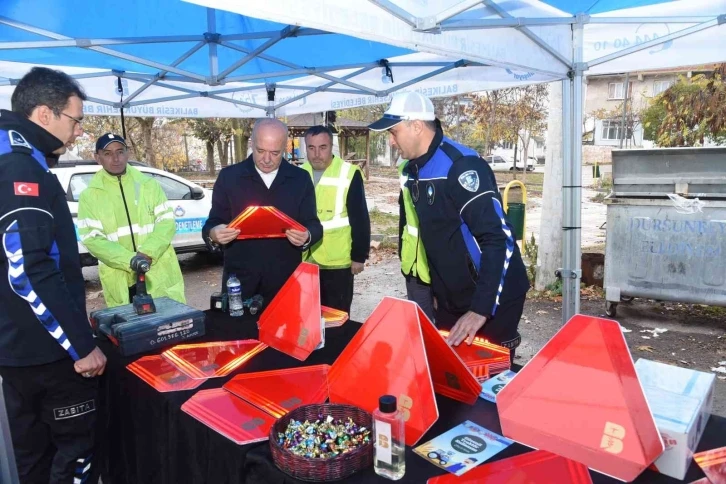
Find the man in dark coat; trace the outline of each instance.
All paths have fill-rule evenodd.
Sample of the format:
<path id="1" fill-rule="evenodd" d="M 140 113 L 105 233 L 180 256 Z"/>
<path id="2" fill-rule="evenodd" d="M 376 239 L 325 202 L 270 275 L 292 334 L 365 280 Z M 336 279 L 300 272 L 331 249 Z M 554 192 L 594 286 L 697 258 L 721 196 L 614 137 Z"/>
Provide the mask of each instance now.
<path id="1" fill-rule="evenodd" d="M 256 121 L 250 140 L 252 144 L 252 155 L 242 162 L 222 169 L 213 188 L 212 205 L 209 217 L 203 229 L 203 235 L 211 244 L 223 246 L 224 252 L 223 287 L 225 291 L 228 275 L 234 273 L 241 282 L 243 299 L 258 294 L 262 295 L 266 304 L 272 299 L 301 262 L 303 252 L 322 238 L 323 230 L 317 215 L 314 187 L 309 175 L 301 169 L 283 160 L 289 133 L 285 124 L 276 119 L 266 118 Z M 302 225 L 306 231 L 288 230 L 285 238 L 253 239 L 236 240 L 240 230 L 228 228 L 228 224 L 239 214 L 249 206 L 273 206 Z"/>

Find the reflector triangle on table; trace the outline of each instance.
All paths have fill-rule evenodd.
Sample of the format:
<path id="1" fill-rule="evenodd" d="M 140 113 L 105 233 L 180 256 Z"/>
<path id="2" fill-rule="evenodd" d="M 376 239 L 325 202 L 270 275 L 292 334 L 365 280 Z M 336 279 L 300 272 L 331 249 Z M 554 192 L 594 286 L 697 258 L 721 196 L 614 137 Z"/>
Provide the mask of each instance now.
<path id="1" fill-rule="evenodd" d="M 262 314 L 258 323 L 260 340 L 264 343 L 303 362 L 321 342 L 323 337 L 322 332 L 319 278 L 319 267 L 314 264 L 302 262 L 286 282 Z"/>
<path id="2" fill-rule="evenodd" d="M 265 349 L 266 345 L 257 340 L 250 339 L 226 342 L 214 342 L 178 345 L 161 353 L 162 357 L 192 379 L 202 379 L 220 377 L 224 377 L 245 363 L 254 356 Z"/>
<path id="3" fill-rule="evenodd" d="M 221 388 L 199 391 L 183 404 L 181 410 L 231 440 L 240 445 L 267 440 L 271 428 L 274 423 L 275 419 L 261 410 Z"/>
<path id="4" fill-rule="evenodd" d="M 453 349 L 479 381 L 485 380 L 494 375 L 510 369 L 511 363 L 509 349 L 497 345 L 489 342 L 481 337 L 476 337 L 471 345 L 462 343 L 455 347 Z M 446 339 L 450 332 L 446 330 L 439 330 L 439 333 Z"/>
<path id="5" fill-rule="evenodd" d="M 240 374 L 236 376 L 224 385 L 224 389 L 249 402 L 275 417 L 280 418 L 290 411 L 302 405 L 324 403 L 328 398 L 328 389 L 327 378 L 330 365 L 316 365 L 306 367 Z"/>
<path id="6" fill-rule="evenodd" d="M 476 402 L 481 391 L 481 385 L 473 374 L 451 346 L 445 340 L 418 305 L 415 305 L 417 312 L 417 318 L 421 328 L 429 366 L 435 392 L 448 397 L 471 405 Z"/>
<path id="7" fill-rule="evenodd" d="M 414 445 L 436 421 L 439 416 L 421 328 L 417 315 L 417 304 L 389 297 L 385 297 L 367 319 L 331 367 L 328 377 L 330 402 L 350 404 L 371 412 L 378 407 L 379 396 L 389 394 L 397 397 L 399 409 L 403 411 L 406 420 L 405 437 L 406 445 Z"/>
<path id="8" fill-rule="evenodd" d="M 719 448 L 694 454 L 694 459 L 711 483 L 716 484 L 726 483 L 726 447 Z"/>
<path id="9" fill-rule="evenodd" d="M 628 482 L 634 479 L 653 462 L 665 450 L 635 371 L 631 356 L 619 324 L 613 321 L 576 314 L 497 395 L 497 404 L 503 435 L 531 447 L 551 452 L 584 464 L 594 470 Z"/>
<path id="10" fill-rule="evenodd" d="M 238 215 L 228 226 L 228 228 L 238 229 L 240 232 L 236 239 L 267 238 L 280 238 L 285 237 L 285 230 L 292 229 L 302 231 L 306 230 L 303 226 L 281 211 L 274 207 L 270 206 L 250 206 Z"/>
<path id="11" fill-rule="evenodd" d="M 322 316 L 325 321 L 325 326 L 326 328 L 342 326 L 349 318 L 349 316 L 346 312 L 336 309 L 325 306 L 321 306 L 321 310 Z"/>
<path id="12" fill-rule="evenodd" d="M 545 451 L 535 451 L 490 463 L 486 463 L 469 471 L 458 477 L 453 474 L 430 478 L 426 484 L 477 484 L 485 482 L 489 484 L 551 484 L 555 483 L 570 484 L 593 484 L 587 466 Z"/>
<path id="13" fill-rule="evenodd" d="M 168 392 L 195 389 L 207 379 L 191 379 L 174 366 L 159 355 L 152 355 L 143 357 L 128 365 L 127 369 L 136 375 L 155 389 L 160 392 Z"/>

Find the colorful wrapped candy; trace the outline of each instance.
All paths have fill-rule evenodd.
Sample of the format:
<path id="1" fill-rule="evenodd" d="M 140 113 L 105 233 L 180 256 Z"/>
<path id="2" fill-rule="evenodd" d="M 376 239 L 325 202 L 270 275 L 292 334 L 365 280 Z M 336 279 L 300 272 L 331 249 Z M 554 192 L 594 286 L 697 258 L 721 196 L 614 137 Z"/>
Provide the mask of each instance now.
<path id="1" fill-rule="evenodd" d="M 284 448 L 296 455 L 308 458 L 317 458 L 326 459 L 350 452 L 370 442 L 370 430 L 364 427 L 359 427 L 350 417 L 346 420 L 335 419 L 331 416 L 324 417 L 320 414 L 318 419 L 313 422 L 307 420 L 303 422 L 291 419 L 284 433 L 278 433 L 278 443 Z"/>

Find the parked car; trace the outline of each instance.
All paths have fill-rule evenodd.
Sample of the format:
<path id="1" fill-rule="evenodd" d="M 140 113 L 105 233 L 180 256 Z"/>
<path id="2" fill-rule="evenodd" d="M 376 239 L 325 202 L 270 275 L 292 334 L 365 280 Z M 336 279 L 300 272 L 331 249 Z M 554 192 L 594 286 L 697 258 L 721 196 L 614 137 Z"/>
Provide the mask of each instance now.
<path id="1" fill-rule="evenodd" d="M 172 241 L 172 245 L 177 253 L 200 252 L 209 250 L 202 237 L 201 230 L 208 217 L 211 206 L 212 192 L 176 175 L 150 167 L 142 162 L 128 162 L 143 173 L 154 178 L 159 182 L 169 201 L 174 207 L 174 213 L 177 231 Z M 102 168 L 94 161 L 62 161 L 51 170 L 56 176 L 66 192 L 66 198 L 75 224 L 77 220 L 78 204 L 81 192 L 89 185 L 91 178 Z M 92 256 L 81 242 L 76 228 L 76 232 L 82 267 L 97 264 L 97 260 Z"/>
<path id="2" fill-rule="evenodd" d="M 514 163 L 512 160 L 508 160 L 499 155 L 484 156 L 485 161 L 489 164 L 493 171 L 511 171 L 515 170 Z M 534 171 L 534 160 L 530 158 L 527 163 L 527 171 Z M 523 164 L 522 160 L 518 160 L 516 170 L 521 172 L 523 169 Z"/>

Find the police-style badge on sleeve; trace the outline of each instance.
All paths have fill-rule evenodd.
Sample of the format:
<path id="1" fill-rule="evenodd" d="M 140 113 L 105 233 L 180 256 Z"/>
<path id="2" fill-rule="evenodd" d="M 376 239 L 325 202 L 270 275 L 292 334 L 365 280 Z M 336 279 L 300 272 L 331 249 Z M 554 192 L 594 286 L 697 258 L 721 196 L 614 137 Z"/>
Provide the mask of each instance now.
<path id="1" fill-rule="evenodd" d="M 461 174 L 458 179 L 459 182 L 462 187 L 471 192 L 476 192 L 479 187 L 479 178 L 477 172 L 473 170 L 469 170 Z"/>
<path id="2" fill-rule="evenodd" d="M 32 147 L 19 132 L 13 130 L 9 130 L 8 133 L 10 144 L 12 146 L 19 146 L 24 147 L 32 151 Z"/>

